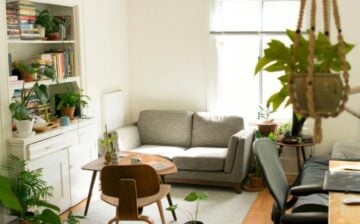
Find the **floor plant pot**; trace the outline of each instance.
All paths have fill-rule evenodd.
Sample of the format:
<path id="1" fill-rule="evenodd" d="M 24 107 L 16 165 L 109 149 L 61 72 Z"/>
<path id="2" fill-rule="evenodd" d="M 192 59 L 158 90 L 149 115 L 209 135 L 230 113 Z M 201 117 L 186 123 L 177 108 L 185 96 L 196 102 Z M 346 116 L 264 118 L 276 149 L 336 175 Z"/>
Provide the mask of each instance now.
<path id="1" fill-rule="evenodd" d="M 185 223 L 183 224 L 205 224 L 203 222 L 199 221 L 189 221 Z"/>
<path id="2" fill-rule="evenodd" d="M 75 107 L 65 107 L 61 108 L 61 113 L 63 116 L 67 116 L 72 120 L 74 120 Z"/>
<path id="3" fill-rule="evenodd" d="M 341 79 L 339 74 L 325 73 L 315 73 L 314 76 L 313 88 L 314 104 L 315 105 L 314 109 L 316 114 L 323 115 L 327 115 L 331 113 L 336 111 L 342 100 L 344 93 Z M 294 97 L 297 103 L 299 109 L 299 113 L 304 115 L 309 114 L 308 110 L 307 89 L 306 81 L 307 74 L 294 74 Z"/>
<path id="4" fill-rule="evenodd" d="M 14 120 L 17 130 L 17 131 L 16 135 L 23 138 L 31 136 L 33 132 L 32 130 L 33 128 L 34 120 L 16 120 L 16 119 Z"/>
<path id="5" fill-rule="evenodd" d="M 265 183 L 264 178 L 260 176 L 256 176 L 252 173 L 250 173 L 248 178 L 250 179 L 243 185 L 243 189 L 247 191 L 254 192 L 260 191 L 266 187 Z"/>

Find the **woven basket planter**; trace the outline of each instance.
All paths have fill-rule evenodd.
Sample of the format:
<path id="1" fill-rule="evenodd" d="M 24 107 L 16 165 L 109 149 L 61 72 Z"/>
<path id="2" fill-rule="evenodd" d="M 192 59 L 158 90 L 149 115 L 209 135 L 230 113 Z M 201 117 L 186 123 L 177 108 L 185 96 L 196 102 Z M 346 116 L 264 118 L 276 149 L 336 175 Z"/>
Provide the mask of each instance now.
<path id="1" fill-rule="evenodd" d="M 315 73 L 314 76 L 313 91 L 314 109 L 316 114 L 320 116 L 328 116 L 332 113 L 336 112 L 339 106 L 344 94 L 342 82 L 340 77 L 338 74 L 326 73 Z M 306 78 L 307 74 L 295 74 L 294 77 L 294 97 L 296 101 L 300 113 L 305 115 L 309 115 L 308 106 Z"/>

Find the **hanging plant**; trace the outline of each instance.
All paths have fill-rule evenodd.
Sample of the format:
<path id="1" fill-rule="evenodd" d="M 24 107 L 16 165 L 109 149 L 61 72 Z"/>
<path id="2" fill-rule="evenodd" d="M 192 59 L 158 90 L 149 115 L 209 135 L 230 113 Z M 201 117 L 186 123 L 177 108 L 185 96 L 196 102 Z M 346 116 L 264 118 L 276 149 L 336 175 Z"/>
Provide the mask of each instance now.
<path id="1" fill-rule="evenodd" d="M 333 5 L 335 21 L 338 32 L 338 43 L 332 44 L 329 39 L 328 6 L 324 0 L 324 16 L 325 24 L 324 33 L 319 32 L 316 37 L 315 33 L 316 1 L 312 0 L 311 15 L 311 27 L 308 32 L 309 40 L 305 39 L 301 33 L 301 28 L 306 0 L 302 0 L 297 30 L 294 32 L 289 30 L 286 32 L 292 43 L 290 47 L 277 40 L 273 40 L 268 44 L 269 48 L 265 49 L 263 57 L 258 61 L 255 71 L 256 74 L 263 69 L 270 72 L 284 71 L 285 74 L 279 77 L 282 87 L 279 92 L 272 95 L 267 102 L 275 111 L 284 101 L 287 105 L 292 104 L 295 112 L 299 115 L 305 117 L 311 117 L 315 119 L 314 140 L 317 144 L 322 140 L 321 125 L 321 118 L 334 117 L 344 110 L 344 106 L 346 102 L 349 89 L 348 72 L 351 68 L 350 64 L 346 61 L 346 54 L 350 52 L 354 45 L 346 43 L 343 39 L 340 26 L 340 19 L 336 0 L 333 0 Z M 341 79 L 342 72 L 343 82 Z"/>

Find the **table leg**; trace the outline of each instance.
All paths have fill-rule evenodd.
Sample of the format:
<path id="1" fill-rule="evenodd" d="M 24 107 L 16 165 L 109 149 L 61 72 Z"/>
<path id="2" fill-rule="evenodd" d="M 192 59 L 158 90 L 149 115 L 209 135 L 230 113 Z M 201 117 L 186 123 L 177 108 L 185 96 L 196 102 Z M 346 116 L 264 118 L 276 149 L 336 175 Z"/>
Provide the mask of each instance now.
<path id="1" fill-rule="evenodd" d="M 171 193 L 167 194 L 167 198 L 169 206 L 172 206 L 173 204 L 172 199 L 170 194 Z M 176 214 L 174 210 L 170 211 L 172 212 L 172 214 L 174 221 L 178 221 L 177 220 Z M 165 179 L 164 175 L 160 175 L 162 183 L 165 184 L 166 182 L 165 183 Z"/>
<path id="2" fill-rule="evenodd" d="M 306 157 L 305 150 L 304 146 L 301 146 L 301 150 L 304 163 L 305 163 Z"/>
<path id="3" fill-rule="evenodd" d="M 301 157 L 300 152 L 300 147 L 296 147 L 297 157 L 298 172 L 300 175 L 301 171 L 301 166 L 300 155 Z"/>
<path id="4" fill-rule="evenodd" d="M 88 211 L 89 205 L 91 199 L 92 193 L 93 188 L 97 173 L 98 172 L 94 170 L 93 173 L 91 181 L 89 190 L 88 195 L 86 202 L 85 210 L 84 212 L 84 216 L 86 216 Z"/>

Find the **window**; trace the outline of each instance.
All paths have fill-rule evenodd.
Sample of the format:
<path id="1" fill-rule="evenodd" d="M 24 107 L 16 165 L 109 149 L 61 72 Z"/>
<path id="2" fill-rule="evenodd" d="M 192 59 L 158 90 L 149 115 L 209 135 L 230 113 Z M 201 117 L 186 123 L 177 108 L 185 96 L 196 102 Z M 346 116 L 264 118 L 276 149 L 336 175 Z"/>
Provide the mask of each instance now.
<path id="1" fill-rule="evenodd" d="M 215 0 L 211 21 L 212 21 L 211 32 L 215 37 L 217 45 L 217 61 L 218 65 L 217 86 L 217 110 L 223 113 L 240 114 L 248 121 L 256 120 L 259 105 L 265 105 L 267 98 L 280 89 L 280 84 L 275 74 L 267 75 L 265 71 L 256 76 L 254 74 L 255 66 L 263 51 L 270 39 L 278 39 L 285 42 L 288 38 L 285 34 L 285 29 L 295 29 L 300 5 L 300 0 Z M 283 118 L 289 118 L 291 115 L 291 109 L 286 109 L 273 114 L 276 119 Z"/>

